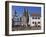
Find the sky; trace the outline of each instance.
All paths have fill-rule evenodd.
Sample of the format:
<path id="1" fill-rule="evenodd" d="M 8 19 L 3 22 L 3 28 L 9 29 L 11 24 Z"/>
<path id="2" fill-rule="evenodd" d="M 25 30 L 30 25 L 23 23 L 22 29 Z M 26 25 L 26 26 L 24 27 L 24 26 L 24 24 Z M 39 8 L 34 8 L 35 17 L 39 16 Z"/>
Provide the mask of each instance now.
<path id="1" fill-rule="evenodd" d="M 12 6 L 12 12 L 13 16 L 16 9 L 16 11 L 18 16 L 22 16 L 24 11 L 24 8 L 27 9 L 30 15 L 33 14 L 41 14 L 41 7 L 37 7 L 31 6 Z"/>

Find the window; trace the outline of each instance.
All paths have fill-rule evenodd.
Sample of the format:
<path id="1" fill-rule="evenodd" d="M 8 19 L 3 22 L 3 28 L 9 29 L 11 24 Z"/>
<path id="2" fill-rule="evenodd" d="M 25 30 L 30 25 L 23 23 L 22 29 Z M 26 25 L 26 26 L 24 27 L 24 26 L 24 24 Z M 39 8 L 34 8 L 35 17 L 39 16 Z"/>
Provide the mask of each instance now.
<path id="1" fill-rule="evenodd" d="M 31 18 L 34 19 L 34 17 Z"/>
<path id="2" fill-rule="evenodd" d="M 32 19 L 37 19 L 37 17 L 32 17 Z"/>
<path id="3" fill-rule="evenodd" d="M 40 17 L 37 18 L 40 19 Z"/>
<path id="4" fill-rule="evenodd" d="M 36 24 L 38 22 L 33 22 L 31 23 Z"/>
<path id="5" fill-rule="evenodd" d="M 40 22 L 37 23 L 40 24 Z"/>
<path id="6" fill-rule="evenodd" d="M 34 18 L 37 19 L 37 17 Z"/>
<path id="7" fill-rule="evenodd" d="M 32 22 L 33 24 L 35 23 L 33 22 Z"/>
<path id="8" fill-rule="evenodd" d="M 36 22 L 35 23 L 36 25 Z"/>

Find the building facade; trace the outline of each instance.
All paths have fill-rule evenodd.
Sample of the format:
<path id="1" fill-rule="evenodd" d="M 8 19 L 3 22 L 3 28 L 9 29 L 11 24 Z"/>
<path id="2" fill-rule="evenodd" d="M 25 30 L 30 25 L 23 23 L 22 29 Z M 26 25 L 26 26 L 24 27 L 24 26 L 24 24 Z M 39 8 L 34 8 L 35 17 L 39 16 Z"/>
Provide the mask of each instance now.
<path id="1" fill-rule="evenodd" d="M 34 15 L 30 16 L 29 14 L 29 25 L 32 26 L 36 26 L 41 25 L 41 17 L 36 15 L 32 16 Z"/>
<path id="2" fill-rule="evenodd" d="M 21 21 L 20 17 L 15 17 L 13 18 L 14 24 L 15 25 L 21 25 Z"/>

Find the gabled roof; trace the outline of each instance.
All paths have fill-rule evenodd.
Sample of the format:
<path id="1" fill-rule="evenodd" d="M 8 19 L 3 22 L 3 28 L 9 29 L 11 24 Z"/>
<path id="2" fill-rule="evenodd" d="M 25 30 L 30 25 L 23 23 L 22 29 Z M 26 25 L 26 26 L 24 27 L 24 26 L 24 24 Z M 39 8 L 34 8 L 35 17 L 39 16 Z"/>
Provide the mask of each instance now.
<path id="1" fill-rule="evenodd" d="M 41 16 L 41 14 L 31 14 L 31 16 Z"/>

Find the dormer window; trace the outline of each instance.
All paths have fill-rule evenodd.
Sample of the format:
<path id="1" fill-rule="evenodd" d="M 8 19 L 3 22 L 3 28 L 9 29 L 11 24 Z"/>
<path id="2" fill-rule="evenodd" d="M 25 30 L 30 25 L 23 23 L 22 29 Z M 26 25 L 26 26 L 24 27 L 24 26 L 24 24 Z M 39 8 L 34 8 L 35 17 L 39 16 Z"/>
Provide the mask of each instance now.
<path id="1" fill-rule="evenodd" d="M 40 19 L 40 17 L 37 18 Z"/>
<path id="2" fill-rule="evenodd" d="M 37 19 L 37 17 L 34 18 Z"/>

